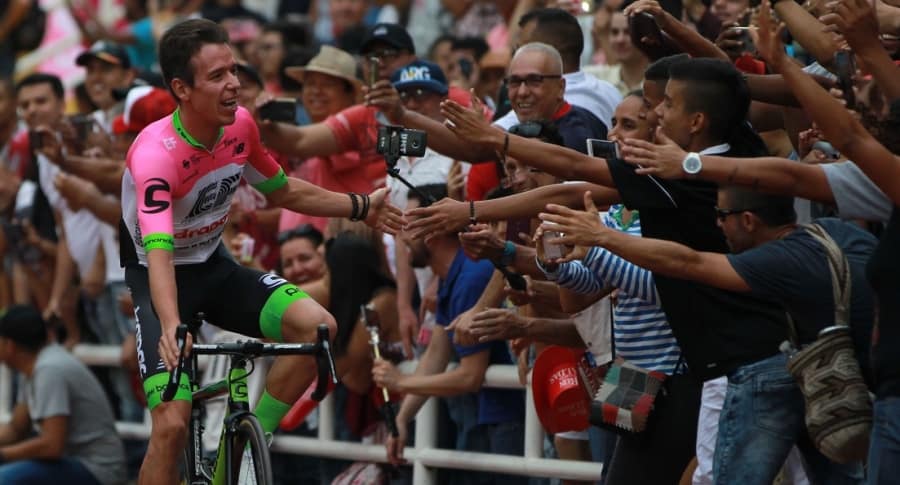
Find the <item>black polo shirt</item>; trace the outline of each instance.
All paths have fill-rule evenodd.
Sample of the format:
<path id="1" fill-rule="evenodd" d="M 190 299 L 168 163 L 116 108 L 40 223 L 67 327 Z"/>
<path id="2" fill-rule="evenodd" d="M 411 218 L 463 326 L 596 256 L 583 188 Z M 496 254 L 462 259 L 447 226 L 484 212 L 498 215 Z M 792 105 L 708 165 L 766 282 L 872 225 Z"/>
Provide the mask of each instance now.
<path id="1" fill-rule="evenodd" d="M 704 380 L 712 379 L 726 374 L 737 367 L 776 354 L 787 335 L 784 308 L 775 303 L 745 294 L 726 291 L 701 284 L 653 273 L 664 311 L 691 371 Z M 681 243 L 699 251 L 727 253 L 728 248 L 723 234 L 717 225 L 715 209 L 718 188 L 716 184 L 697 180 L 666 180 L 635 174 L 634 167 L 620 160 L 609 160 L 608 164 L 616 186 L 627 208 L 641 212 L 642 236 Z M 737 156 L 730 150 L 720 154 L 724 156 Z"/>

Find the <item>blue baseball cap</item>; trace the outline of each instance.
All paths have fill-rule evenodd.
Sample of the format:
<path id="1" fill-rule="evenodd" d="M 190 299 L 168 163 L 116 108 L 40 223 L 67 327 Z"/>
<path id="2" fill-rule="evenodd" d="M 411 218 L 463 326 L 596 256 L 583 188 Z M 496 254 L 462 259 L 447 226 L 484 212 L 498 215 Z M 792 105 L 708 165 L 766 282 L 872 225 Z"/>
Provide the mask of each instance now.
<path id="1" fill-rule="evenodd" d="M 439 66 L 431 62 L 421 60 L 417 60 L 395 71 L 390 78 L 393 85 L 399 92 L 411 88 L 419 88 L 445 96 L 448 92 L 448 84 L 445 75 Z"/>

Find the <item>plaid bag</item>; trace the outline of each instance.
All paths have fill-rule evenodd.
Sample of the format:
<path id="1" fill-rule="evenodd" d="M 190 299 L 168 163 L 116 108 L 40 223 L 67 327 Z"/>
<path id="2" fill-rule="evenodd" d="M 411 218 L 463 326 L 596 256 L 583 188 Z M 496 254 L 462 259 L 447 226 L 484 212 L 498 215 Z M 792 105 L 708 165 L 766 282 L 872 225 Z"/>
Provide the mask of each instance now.
<path id="1" fill-rule="evenodd" d="M 584 359 L 578 365 L 586 391 L 591 398 L 591 407 L 589 423 L 618 432 L 640 433 L 646 430 L 648 421 L 656 400 L 667 376 L 663 372 L 647 370 L 630 363 L 619 357 L 608 364 L 592 368 Z"/>

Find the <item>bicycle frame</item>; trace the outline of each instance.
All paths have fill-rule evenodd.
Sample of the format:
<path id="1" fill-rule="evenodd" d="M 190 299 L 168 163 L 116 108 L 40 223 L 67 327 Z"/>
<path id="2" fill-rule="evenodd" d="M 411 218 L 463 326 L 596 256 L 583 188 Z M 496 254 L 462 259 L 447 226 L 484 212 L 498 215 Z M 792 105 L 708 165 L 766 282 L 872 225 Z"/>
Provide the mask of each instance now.
<path id="1" fill-rule="evenodd" d="M 202 458 L 202 436 L 204 429 L 201 419 L 205 401 L 228 394 L 227 413 L 223 421 L 223 428 L 217 453 L 216 464 L 224 459 L 225 468 L 217 467 L 227 477 L 233 477 L 232 449 L 232 439 L 236 428 L 247 415 L 251 415 L 246 380 L 248 374 L 247 363 L 258 357 L 269 355 L 314 355 L 317 364 L 318 382 L 311 398 L 320 401 L 327 394 L 328 380 L 336 384 L 337 380 L 330 348 L 329 331 L 327 325 L 320 325 L 317 329 L 317 342 L 297 344 L 270 344 L 254 341 L 205 345 L 194 345 L 191 357 L 193 364 L 190 377 L 192 393 L 192 406 L 189 424 L 190 442 L 185 452 L 185 465 L 190 485 L 204 485 L 215 479 L 216 471 L 210 471 L 204 466 Z M 226 354 L 232 356 L 227 379 L 210 384 L 201 388 L 197 387 L 198 356 L 205 354 Z M 186 336 L 189 330 L 187 325 L 181 324 L 176 333 L 179 350 L 179 363 L 170 375 L 170 379 L 162 396 L 163 401 L 169 401 L 174 397 L 184 365 Z M 199 313 L 196 320 L 198 328 L 203 316 Z"/>
<path id="2" fill-rule="evenodd" d="M 197 352 L 192 357 L 193 363 L 190 381 L 193 388 L 192 399 L 190 445 L 190 462 L 185 466 L 191 466 L 190 473 L 191 483 L 197 483 L 197 480 L 213 481 L 215 471 L 205 468 L 202 458 L 202 442 L 204 427 L 202 423 L 202 415 L 207 401 L 227 394 L 227 413 L 223 420 L 223 425 L 216 457 L 216 461 L 224 459 L 226 476 L 231 476 L 232 470 L 230 436 L 233 432 L 233 422 L 239 417 L 250 412 L 246 380 L 248 373 L 246 366 L 251 359 L 242 355 L 231 355 L 228 378 L 206 385 L 201 388 L 196 384 Z"/>

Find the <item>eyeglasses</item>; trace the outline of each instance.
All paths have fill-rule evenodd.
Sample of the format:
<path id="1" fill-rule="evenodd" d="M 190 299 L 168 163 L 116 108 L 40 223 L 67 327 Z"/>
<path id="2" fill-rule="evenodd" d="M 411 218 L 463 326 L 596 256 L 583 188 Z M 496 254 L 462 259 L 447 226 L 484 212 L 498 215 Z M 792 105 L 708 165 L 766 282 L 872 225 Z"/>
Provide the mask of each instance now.
<path id="1" fill-rule="evenodd" d="M 724 209 L 717 207 L 715 207 L 716 216 L 719 221 L 724 221 L 728 216 L 745 212 L 750 212 L 752 213 L 761 210 L 756 208 L 740 209 Z"/>
<path id="2" fill-rule="evenodd" d="M 530 74 L 524 77 L 516 76 L 509 76 L 503 79 L 508 88 L 514 90 L 519 88 L 524 83 L 530 88 L 537 88 L 541 86 L 546 79 L 558 79 L 562 77 L 561 75 Z"/>
<path id="3" fill-rule="evenodd" d="M 291 240 L 298 238 L 307 238 L 317 247 L 322 244 L 323 236 L 321 232 L 312 225 L 307 223 L 292 229 L 284 231 L 278 234 L 277 241 L 280 246 Z"/>
<path id="4" fill-rule="evenodd" d="M 382 61 L 386 60 L 393 59 L 400 55 L 402 51 L 395 49 L 380 49 L 362 53 L 363 57 L 368 58 L 373 57 L 377 58 Z"/>
<path id="5" fill-rule="evenodd" d="M 402 102 L 406 102 L 412 100 L 417 102 L 421 102 L 430 96 L 438 95 L 430 91 L 419 88 L 411 89 L 400 92 L 399 96 Z"/>

